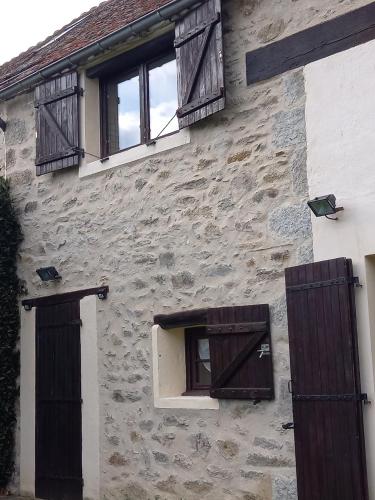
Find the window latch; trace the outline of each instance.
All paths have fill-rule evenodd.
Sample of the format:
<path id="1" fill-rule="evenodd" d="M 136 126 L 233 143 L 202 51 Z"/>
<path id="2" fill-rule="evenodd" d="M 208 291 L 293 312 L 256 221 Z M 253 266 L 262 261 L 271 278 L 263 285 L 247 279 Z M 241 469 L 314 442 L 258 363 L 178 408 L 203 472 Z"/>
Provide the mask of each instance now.
<path id="1" fill-rule="evenodd" d="M 261 348 L 256 352 L 260 353 L 259 358 L 260 360 L 263 356 L 267 355 L 270 355 L 270 344 L 261 344 Z"/>

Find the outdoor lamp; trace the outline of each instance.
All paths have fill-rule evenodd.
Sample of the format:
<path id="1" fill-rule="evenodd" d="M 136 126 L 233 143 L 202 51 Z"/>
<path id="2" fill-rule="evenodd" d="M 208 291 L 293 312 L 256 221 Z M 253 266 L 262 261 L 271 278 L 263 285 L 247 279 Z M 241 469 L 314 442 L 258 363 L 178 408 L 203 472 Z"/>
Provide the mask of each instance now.
<path id="1" fill-rule="evenodd" d="M 0 116 L 0 129 L 3 130 L 4 133 L 6 129 L 6 123 Z"/>
<path id="2" fill-rule="evenodd" d="M 62 279 L 55 267 L 50 266 L 52 267 L 48 267 L 37 269 L 36 271 L 39 276 L 43 282 L 52 281 L 56 281 Z"/>
<path id="3" fill-rule="evenodd" d="M 336 197 L 332 194 L 323 196 L 314 198 L 314 199 L 307 202 L 309 207 L 312 211 L 316 217 L 320 217 L 324 216 L 329 219 L 333 220 L 337 220 L 337 218 L 332 218 L 328 215 L 333 215 L 340 211 L 345 209 L 342 207 L 336 207 Z"/>

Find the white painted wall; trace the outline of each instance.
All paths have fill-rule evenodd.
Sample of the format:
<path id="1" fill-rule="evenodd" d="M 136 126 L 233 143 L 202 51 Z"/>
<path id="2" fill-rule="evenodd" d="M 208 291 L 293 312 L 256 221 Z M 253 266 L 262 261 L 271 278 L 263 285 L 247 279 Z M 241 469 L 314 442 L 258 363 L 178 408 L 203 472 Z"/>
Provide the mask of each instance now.
<path id="1" fill-rule="evenodd" d="M 375 41 L 368 43 L 309 65 L 305 68 L 306 96 L 307 162 L 309 190 L 310 198 L 331 193 L 336 194 L 338 205 L 344 206 L 345 211 L 340 213 L 338 222 L 313 218 L 313 244 L 315 261 L 341 257 L 352 258 L 355 272 L 364 286 L 356 292 L 362 388 L 373 401 L 372 405 L 364 407 L 370 498 L 375 500 L 375 410 L 374 387 L 375 319 L 375 282 L 374 261 L 370 256 L 375 255 Z"/>
<path id="2" fill-rule="evenodd" d="M 81 378 L 82 408 L 82 463 L 84 487 L 83 488 L 83 496 L 85 499 L 96 500 L 100 500 L 100 427 L 98 361 L 97 326 L 97 295 L 84 297 L 80 302 L 80 314 L 82 322 L 81 333 Z"/>

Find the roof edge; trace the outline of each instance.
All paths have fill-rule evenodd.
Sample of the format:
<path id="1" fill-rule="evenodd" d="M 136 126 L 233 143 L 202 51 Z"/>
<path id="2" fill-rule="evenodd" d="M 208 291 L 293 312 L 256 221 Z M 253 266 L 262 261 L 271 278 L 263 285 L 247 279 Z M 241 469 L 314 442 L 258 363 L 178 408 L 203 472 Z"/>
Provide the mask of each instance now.
<path id="1" fill-rule="evenodd" d="M 83 63 L 91 56 L 96 56 L 115 45 L 124 41 L 131 36 L 137 35 L 147 29 L 161 21 L 169 20 L 186 9 L 190 9 L 200 4 L 203 0 L 172 0 L 171 2 L 128 24 L 122 28 L 71 54 L 53 63 L 17 82 L 12 84 L 0 91 L 0 101 L 6 101 L 50 78 L 55 74 L 68 69 L 72 69 Z"/>

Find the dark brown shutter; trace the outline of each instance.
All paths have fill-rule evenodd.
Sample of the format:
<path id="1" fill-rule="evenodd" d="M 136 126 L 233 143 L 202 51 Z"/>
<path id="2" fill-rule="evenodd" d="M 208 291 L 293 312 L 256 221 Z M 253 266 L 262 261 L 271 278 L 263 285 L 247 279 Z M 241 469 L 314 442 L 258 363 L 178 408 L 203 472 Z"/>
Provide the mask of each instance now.
<path id="1" fill-rule="evenodd" d="M 362 400 L 357 340 L 354 285 L 357 280 L 353 278 L 352 262 L 348 259 L 340 258 L 285 269 L 292 386 L 294 425 L 298 487 L 298 498 L 313 499 L 368 500 L 367 486 Z"/>
<path id="2" fill-rule="evenodd" d="M 215 398 L 230 399 L 244 399 L 269 400 L 274 398 L 274 391 L 271 339 L 269 321 L 269 305 L 257 305 L 255 306 L 248 306 L 228 307 L 208 310 L 208 321 L 207 332 L 209 336 L 212 380 L 210 395 Z"/>
<path id="3" fill-rule="evenodd" d="M 37 135 L 36 146 L 36 174 L 40 175 L 70 167 L 79 165 L 80 152 L 79 147 L 79 97 L 81 90 L 78 85 L 78 74 L 74 73 L 65 74 L 38 86 L 35 90 L 36 124 Z"/>
<path id="4" fill-rule="evenodd" d="M 221 0 L 208 0 L 186 15 L 183 19 L 176 22 L 176 35 L 175 42 L 178 77 L 179 108 L 177 112 L 180 128 L 189 126 L 223 109 L 225 105 L 223 50 L 221 15 Z"/>

